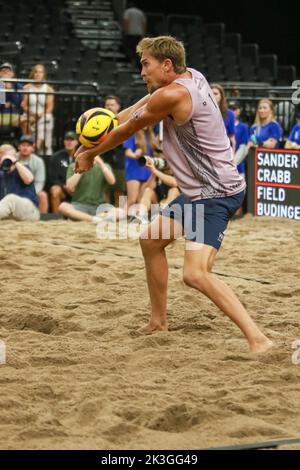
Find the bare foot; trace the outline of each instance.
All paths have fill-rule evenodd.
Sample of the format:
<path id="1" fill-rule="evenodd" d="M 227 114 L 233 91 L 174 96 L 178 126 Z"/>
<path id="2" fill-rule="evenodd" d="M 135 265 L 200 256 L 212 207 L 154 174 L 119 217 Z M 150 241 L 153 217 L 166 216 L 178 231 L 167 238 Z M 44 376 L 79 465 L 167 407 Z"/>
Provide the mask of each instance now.
<path id="1" fill-rule="evenodd" d="M 262 353 L 267 351 L 273 347 L 274 345 L 274 343 L 270 340 L 267 338 L 265 337 L 261 340 L 251 344 L 250 347 L 250 351 L 253 353 Z"/>
<path id="2" fill-rule="evenodd" d="M 148 323 L 148 324 L 141 328 L 136 331 L 141 334 L 150 334 L 154 332 L 161 331 L 168 331 L 168 327 L 167 324 L 162 324 L 151 322 Z"/>

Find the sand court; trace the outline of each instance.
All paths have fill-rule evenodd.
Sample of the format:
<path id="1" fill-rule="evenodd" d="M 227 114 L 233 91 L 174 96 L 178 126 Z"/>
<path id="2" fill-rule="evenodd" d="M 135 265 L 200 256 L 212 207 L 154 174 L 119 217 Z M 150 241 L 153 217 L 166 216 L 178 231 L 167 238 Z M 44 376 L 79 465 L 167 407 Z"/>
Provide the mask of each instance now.
<path id="1" fill-rule="evenodd" d="M 137 240 L 97 240 L 95 227 L 84 223 L 57 221 L 32 223 L 1 222 L 0 338 L 6 345 L 6 364 L 0 365 L 1 409 L 0 449 L 189 449 L 245 443 L 300 436 L 300 363 L 296 365 L 298 354 L 291 344 L 300 338 L 299 320 L 300 298 L 299 274 L 300 228 L 298 221 L 247 217 L 231 222 L 213 269 L 232 287 L 257 323 L 277 345 L 264 356 L 249 355 L 247 343 L 238 329 L 207 298 L 182 283 L 183 241 L 179 240 L 167 249 L 170 266 L 169 276 L 169 332 L 143 336 L 136 334 L 136 330 L 148 320 L 149 305 L 142 254 Z"/>

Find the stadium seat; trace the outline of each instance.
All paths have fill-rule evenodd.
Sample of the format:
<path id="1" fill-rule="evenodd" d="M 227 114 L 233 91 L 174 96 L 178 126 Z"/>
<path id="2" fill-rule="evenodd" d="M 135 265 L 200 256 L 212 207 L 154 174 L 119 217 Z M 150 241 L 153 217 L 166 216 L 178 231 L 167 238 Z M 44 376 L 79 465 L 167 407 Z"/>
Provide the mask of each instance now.
<path id="1" fill-rule="evenodd" d="M 205 25 L 205 37 L 204 35 L 206 46 L 218 44 L 217 45 L 223 46 L 224 42 L 225 32 L 225 27 L 224 23 L 209 23 Z"/>
<path id="2" fill-rule="evenodd" d="M 277 55 L 273 54 L 260 54 L 259 58 L 258 77 L 259 81 L 266 82 L 273 84 L 277 82 L 278 68 L 278 62 Z"/>
<path id="3" fill-rule="evenodd" d="M 249 63 L 252 63 L 254 67 L 258 67 L 259 65 L 259 46 L 255 43 L 251 44 L 242 44 L 241 51 L 241 55 L 244 59 L 248 59 Z"/>
<path id="4" fill-rule="evenodd" d="M 296 67 L 292 65 L 288 65 L 284 66 L 278 66 L 278 70 L 277 83 L 278 86 L 291 86 L 291 85 L 296 79 Z"/>
<path id="5" fill-rule="evenodd" d="M 167 23 L 165 15 L 161 13 L 152 12 L 148 12 L 146 13 L 147 21 L 147 34 L 149 34 L 152 36 L 156 36 L 167 33 Z"/>
<path id="6" fill-rule="evenodd" d="M 231 51 L 229 52 L 233 52 L 239 57 L 241 54 L 241 43 L 242 45 L 241 35 L 238 33 L 225 33 L 224 38 L 224 50 Z"/>

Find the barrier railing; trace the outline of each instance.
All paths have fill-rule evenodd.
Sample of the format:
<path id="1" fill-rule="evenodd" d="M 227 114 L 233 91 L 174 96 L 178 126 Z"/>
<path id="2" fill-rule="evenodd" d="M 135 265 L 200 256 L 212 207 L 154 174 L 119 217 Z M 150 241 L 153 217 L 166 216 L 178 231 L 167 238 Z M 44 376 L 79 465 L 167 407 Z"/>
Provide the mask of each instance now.
<path id="1" fill-rule="evenodd" d="M 68 130 L 75 130 L 76 121 L 78 117 L 82 112 L 91 107 L 100 105 L 101 97 L 98 84 L 87 82 L 65 82 L 57 81 L 37 82 L 33 80 L 15 79 L 3 79 L 2 84 L 10 82 L 12 88 L 7 88 L 1 87 L 2 103 L 0 106 L 0 142 L 17 141 L 22 134 L 29 134 L 33 136 L 35 143 L 37 152 L 42 155 L 50 155 L 52 151 L 62 147 L 64 134 Z M 53 92 L 23 89 L 21 86 L 26 84 L 43 85 L 45 82 L 53 88 Z M 48 96 L 53 96 L 53 110 L 49 113 L 48 102 Z"/>
<path id="2" fill-rule="evenodd" d="M 35 140 L 38 152 L 44 155 L 49 154 L 52 147 L 55 151 L 62 146 L 63 137 L 66 130 L 74 129 L 77 118 L 82 112 L 90 107 L 100 106 L 102 100 L 101 85 L 93 82 L 80 82 L 50 81 L 38 82 L 27 79 L 3 79 L 0 83 L 1 87 L 0 91 L 2 98 L 5 91 L 5 104 L 0 104 L 0 142 L 15 140 L 23 133 L 28 132 L 32 134 Z M 249 124 L 253 124 L 258 100 L 262 98 L 270 98 L 274 103 L 276 118 L 283 129 L 286 138 L 300 114 L 300 90 L 296 83 L 290 87 L 273 87 L 267 84 L 233 82 L 231 83 L 223 83 L 228 101 L 237 100 L 241 103 L 242 113 L 241 118 Z M 119 94 L 124 106 L 130 105 L 146 93 L 146 87 L 133 84 L 125 89 L 111 90 L 110 92 Z M 54 89 L 53 93 L 26 90 L 16 88 L 20 85 L 31 84 L 37 85 L 37 83 L 42 85 L 46 83 Z M 54 107 L 52 113 L 47 113 L 47 98 L 50 94 L 54 97 Z M 23 99 L 27 94 L 31 104 L 24 112 L 22 105 Z M 11 82 L 12 89 L 4 88 L 5 82 Z"/>

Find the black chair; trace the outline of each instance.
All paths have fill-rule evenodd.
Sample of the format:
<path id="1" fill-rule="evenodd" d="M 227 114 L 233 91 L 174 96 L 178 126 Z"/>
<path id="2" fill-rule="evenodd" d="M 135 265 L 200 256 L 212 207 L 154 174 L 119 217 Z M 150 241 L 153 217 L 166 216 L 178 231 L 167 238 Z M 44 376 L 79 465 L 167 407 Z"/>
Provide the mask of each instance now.
<path id="1" fill-rule="evenodd" d="M 225 45 L 224 44 L 225 30 L 225 24 L 223 23 L 207 23 L 209 24 L 205 24 L 205 33 L 204 38 L 206 46 L 207 45 L 212 45 L 217 44 L 221 46 Z"/>
<path id="2" fill-rule="evenodd" d="M 238 33 L 225 33 L 224 38 L 224 49 L 233 53 L 238 57 L 241 55 L 241 43 L 242 45 L 241 35 Z"/>
<path id="3" fill-rule="evenodd" d="M 278 70 L 277 83 L 278 86 L 291 86 L 292 84 L 296 79 L 296 67 L 292 65 L 288 65 L 284 66 L 278 66 Z"/>
<path id="4" fill-rule="evenodd" d="M 259 66 L 259 48 L 258 44 L 254 43 L 252 44 L 242 44 L 241 51 L 241 55 L 244 59 L 248 59 L 249 62 L 253 64 L 254 68 Z"/>
<path id="5" fill-rule="evenodd" d="M 277 55 L 273 54 L 261 54 L 259 57 L 258 78 L 260 81 L 269 83 L 274 84 L 277 82 L 278 68 L 278 60 Z"/>

